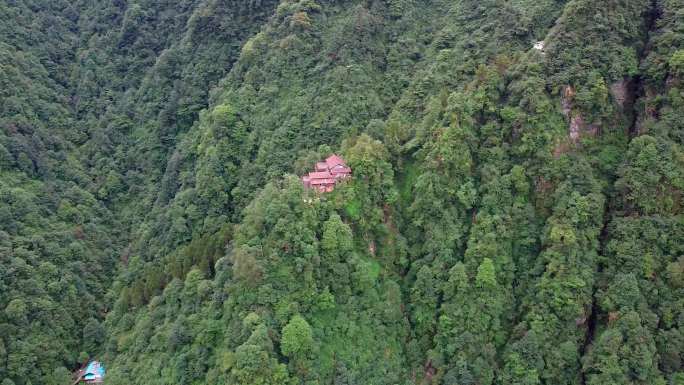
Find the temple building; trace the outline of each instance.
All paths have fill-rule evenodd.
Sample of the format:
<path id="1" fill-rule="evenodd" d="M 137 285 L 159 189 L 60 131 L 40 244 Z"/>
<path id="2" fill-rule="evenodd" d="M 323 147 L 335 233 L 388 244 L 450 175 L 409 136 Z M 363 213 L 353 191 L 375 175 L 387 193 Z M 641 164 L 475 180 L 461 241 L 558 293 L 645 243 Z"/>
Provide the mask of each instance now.
<path id="1" fill-rule="evenodd" d="M 351 176 L 352 169 L 347 166 L 345 162 L 340 156 L 333 154 L 327 158 L 322 162 L 316 162 L 315 171 L 309 173 L 301 178 L 305 188 L 314 189 L 320 192 L 331 192 L 338 182 Z"/>

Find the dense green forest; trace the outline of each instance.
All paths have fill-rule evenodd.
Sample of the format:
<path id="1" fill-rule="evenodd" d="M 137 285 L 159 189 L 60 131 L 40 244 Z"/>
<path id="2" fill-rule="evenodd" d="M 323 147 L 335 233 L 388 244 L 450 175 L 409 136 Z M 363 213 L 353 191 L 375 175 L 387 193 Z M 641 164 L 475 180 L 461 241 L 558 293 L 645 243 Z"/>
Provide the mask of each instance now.
<path id="1" fill-rule="evenodd" d="M 281 385 L 684 385 L 684 0 L 63 0 L 0 0 L 0 385 L 71 385 L 73 372 L 93 358 L 105 363 L 107 385 Z M 325 195 L 304 188 L 299 178 L 332 152 L 344 156 L 353 176 Z"/>

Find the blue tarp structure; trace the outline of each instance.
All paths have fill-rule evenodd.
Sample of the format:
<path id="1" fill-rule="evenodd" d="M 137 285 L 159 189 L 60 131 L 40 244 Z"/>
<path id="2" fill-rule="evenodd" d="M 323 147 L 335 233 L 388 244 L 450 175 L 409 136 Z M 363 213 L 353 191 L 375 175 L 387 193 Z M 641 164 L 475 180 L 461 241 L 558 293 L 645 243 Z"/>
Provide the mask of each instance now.
<path id="1" fill-rule="evenodd" d="M 98 381 L 103 379 L 105 374 L 105 368 L 100 362 L 96 361 L 91 361 L 87 366 L 84 372 L 83 379 L 87 381 Z"/>

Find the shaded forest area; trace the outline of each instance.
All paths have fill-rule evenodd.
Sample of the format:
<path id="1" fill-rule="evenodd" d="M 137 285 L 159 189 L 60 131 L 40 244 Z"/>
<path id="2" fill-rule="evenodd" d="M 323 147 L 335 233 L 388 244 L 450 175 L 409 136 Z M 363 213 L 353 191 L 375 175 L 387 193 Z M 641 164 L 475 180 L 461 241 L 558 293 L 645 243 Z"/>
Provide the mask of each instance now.
<path id="1" fill-rule="evenodd" d="M 210 384 L 679 385 L 684 383 L 684 8 L 683 0 L 315 0 L 118 0 L 88 1 L 0 0 L 0 385 L 71 384 L 71 372 L 93 357 L 105 363 L 107 384 Z M 331 153 L 340 153 L 353 170 L 352 178 L 323 196 L 304 189 L 298 178 Z"/>

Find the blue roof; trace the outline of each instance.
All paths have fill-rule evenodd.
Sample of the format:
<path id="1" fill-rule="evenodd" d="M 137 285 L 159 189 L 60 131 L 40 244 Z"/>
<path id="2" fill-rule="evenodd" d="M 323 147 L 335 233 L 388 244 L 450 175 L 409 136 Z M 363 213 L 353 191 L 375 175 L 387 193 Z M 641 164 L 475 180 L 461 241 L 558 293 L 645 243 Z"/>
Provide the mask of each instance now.
<path id="1" fill-rule="evenodd" d="M 87 366 L 84 372 L 85 373 L 83 378 L 86 380 L 92 380 L 96 379 L 103 378 L 105 374 L 105 367 L 100 362 L 96 361 L 91 361 Z"/>

